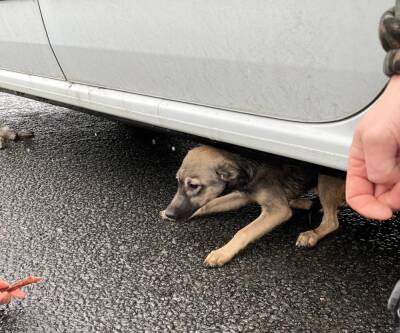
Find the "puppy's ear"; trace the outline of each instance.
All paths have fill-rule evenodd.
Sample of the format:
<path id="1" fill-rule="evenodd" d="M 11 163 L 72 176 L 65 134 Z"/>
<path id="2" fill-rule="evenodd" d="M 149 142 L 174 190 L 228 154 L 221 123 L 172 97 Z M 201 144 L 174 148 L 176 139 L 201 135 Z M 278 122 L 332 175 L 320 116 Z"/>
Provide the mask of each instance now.
<path id="1" fill-rule="evenodd" d="M 239 175 L 240 171 L 238 167 L 230 163 L 223 163 L 217 167 L 216 173 L 218 174 L 223 181 L 228 182 L 237 179 Z"/>

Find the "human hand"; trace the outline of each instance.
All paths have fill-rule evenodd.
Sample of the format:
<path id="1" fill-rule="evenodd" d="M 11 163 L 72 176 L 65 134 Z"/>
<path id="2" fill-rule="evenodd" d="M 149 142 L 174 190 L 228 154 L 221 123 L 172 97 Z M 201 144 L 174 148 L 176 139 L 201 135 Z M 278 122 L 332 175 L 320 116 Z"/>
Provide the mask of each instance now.
<path id="1" fill-rule="evenodd" d="M 351 207 L 365 217 L 382 220 L 390 218 L 395 210 L 400 210 L 400 157 L 399 153 L 400 143 L 400 75 L 392 77 L 386 89 L 362 119 L 356 128 L 349 154 L 346 185 L 346 201 Z"/>
<path id="2" fill-rule="evenodd" d="M 9 304 L 13 297 L 14 298 L 23 299 L 27 296 L 25 292 L 21 290 L 21 288 L 30 284 L 41 282 L 43 280 L 40 278 L 34 277 L 30 276 L 30 277 L 20 280 L 19 280 L 12 284 L 0 279 L 0 305 Z"/>

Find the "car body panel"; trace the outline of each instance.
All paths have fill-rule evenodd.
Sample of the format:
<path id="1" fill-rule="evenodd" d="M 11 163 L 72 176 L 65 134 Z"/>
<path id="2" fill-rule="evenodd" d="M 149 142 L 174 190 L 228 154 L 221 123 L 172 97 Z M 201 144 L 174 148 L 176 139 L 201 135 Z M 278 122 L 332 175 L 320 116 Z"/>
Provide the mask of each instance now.
<path id="1" fill-rule="evenodd" d="M 218 1 L 204 0 L 170 1 L 150 0 L 77 1 L 65 0 L 40 0 L 41 9 L 52 46 L 68 80 L 89 85 L 245 113 L 303 122 L 327 122 L 345 118 L 365 108 L 378 94 L 387 82 L 381 70 L 384 54 L 377 39 L 377 24 L 383 11 L 393 5 L 393 0 L 339 0 L 335 1 L 295 0 L 276 1 L 270 0 L 224 0 Z"/>
<path id="2" fill-rule="evenodd" d="M 354 129 L 362 114 L 341 121 L 328 123 L 308 123 L 292 122 L 208 107 L 150 97 L 73 83 L 66 82 L 0 70 L 0 87 L 10 90 L 84 108 L 123 119 L 139 122 L 200 136 L 210 139 L 242 146 L 342 170 L 346 169 L 348 150 L 350 146 Z"/>
<path id="3" fill-rule="evenodd" d="M 376 27 L 381 13 L 393 4 L 391 0 L 353 1 L 304 0 L 300 2 L 294 0 L 204 1 L 112 0 L 103 2 L 62 0 L 10 0 L 0 2 L 0 83 L 2 88 L 98 112 L 103 114 L 187 133 L 339 169 L 345 170 L 348 151 L 356 124 L 385 86 L 387 79 L 381 72 L 384 53 L 379 46 Z"/>
<path id="4" fill-rule="evenodd" d="M 0 1 L 0 68 L 23 73 L 59 79 L 65 79 L 50 46 L 43 23 L 40 11 L 37 2 L 33 0 L 12 0 L 8 1 Z"/>

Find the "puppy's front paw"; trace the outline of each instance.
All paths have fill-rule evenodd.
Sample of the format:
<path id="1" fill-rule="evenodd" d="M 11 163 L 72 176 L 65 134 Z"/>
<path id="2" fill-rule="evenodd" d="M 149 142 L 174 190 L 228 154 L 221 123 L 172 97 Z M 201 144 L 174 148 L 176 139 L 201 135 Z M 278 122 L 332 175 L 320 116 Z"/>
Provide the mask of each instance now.
<path id="1" fill-rule="evenodd" d="M 304 232 L 302 232 L 299 236 L 296 242 L 296 246 L 299 247 L 314 247 L 317 243 L 319 240 L 319 238 L 317 234 L 312 230 Z"/>
<path id="2" fill-rule="evenodd" d="M 168 219 L 165 213 L 165 210 L 161 211 L 160 210 L 159 214 L 162 220 L 167 220 Z"/>
<path id="3" fill-rule="evenodd" d="M 165 212 L 165 210 L 162 211 L 161 210 L 159 214 L 162 220 L 174 222 L 174 220 L 169 218 L 169 216 L 168 218 Z"/>
<path id="4" fill-rule="evenodd" d="M 204 265 L 210 267 L 221 267 L 232 259 L 234 255 L 225 249 L 221 248 L 220 248 L 209 253 L 204 262 Z"/>

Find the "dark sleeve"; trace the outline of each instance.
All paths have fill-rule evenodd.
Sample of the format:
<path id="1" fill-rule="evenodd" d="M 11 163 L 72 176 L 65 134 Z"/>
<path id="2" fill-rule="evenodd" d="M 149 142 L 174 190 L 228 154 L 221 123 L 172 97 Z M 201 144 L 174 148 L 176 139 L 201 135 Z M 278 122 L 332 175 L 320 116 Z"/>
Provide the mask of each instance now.
<path id="1" fill-rule="evenodd" d="M 384 63 L 384 71 L 386 75 L 391 76 L 395 74 L 400 74 L 400 18 L 395 16 L 395 11 L 394 7 L 382 14 L 382 16 L 379 25 L 379 36 L 382 46 L 387 53 Z"/>

